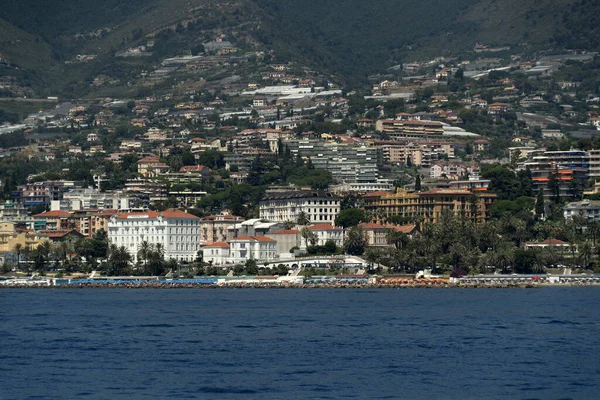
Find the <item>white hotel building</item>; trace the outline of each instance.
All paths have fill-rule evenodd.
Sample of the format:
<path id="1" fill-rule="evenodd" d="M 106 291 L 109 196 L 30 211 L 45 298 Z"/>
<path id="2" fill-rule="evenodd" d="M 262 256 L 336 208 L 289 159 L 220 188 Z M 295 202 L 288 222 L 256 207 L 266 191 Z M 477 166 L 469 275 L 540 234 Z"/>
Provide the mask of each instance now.
<path id="1" fill-rule="evenodd" d="M 138 260 L 137 254 L 143 241 L 154 245 L 161 244 L 164 250 L 164 256 L 166 260 L 173 259 L 180 261 L 194 261 L 200 248 L 200 218 L 182 211 L 169 209 L 161 212 L 151 211 L 145 212 L 125 213 L 111 217 L 108 224 L 108 235 L 109 241 L 119 247 L 124 246 L 136 263 Z"/>
<path id="2" fill-rule="evenodd" d="M 295 191 L 268 193 L 260 202 L 260 218 L 265 219 L 271 222 L 277 222 L 296 221 L 300 213 L 303 212 L 307 215 L 311 224 L 326 223 L 333 226 L 336 217 L 340 211 L 340 198 L 328 192 L 320 190 L 313 190 L 309 191 Z"/>

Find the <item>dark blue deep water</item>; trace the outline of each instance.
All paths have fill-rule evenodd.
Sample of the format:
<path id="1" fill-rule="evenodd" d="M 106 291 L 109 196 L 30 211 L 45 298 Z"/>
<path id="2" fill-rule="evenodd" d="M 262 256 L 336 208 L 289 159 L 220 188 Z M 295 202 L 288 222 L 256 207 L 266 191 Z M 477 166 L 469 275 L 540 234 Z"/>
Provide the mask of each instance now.
<path id="1" fill-rule="evenodd" d="M 389 398 L 394 399 L 600 399 L 600 287 L 526 289 L 355 289 L 276 290 L 252 289 L 212 290 L 208 289 L 136 290 L 118 289 L 0 290 L 0 399 L 281 399 Z"/>

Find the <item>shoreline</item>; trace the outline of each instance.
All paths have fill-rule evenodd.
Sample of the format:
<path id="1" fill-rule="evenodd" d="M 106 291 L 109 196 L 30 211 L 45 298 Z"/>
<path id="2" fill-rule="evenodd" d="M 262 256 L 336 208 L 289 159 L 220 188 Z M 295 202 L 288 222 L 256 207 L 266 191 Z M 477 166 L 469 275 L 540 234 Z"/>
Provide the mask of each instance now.
<path id="1" fill-rule="evenodd" d="M 230 289 L 532 289 L 546 287 L 587 287 L 600 286 L 600 283 L 526 283 L 504 284 L 470 284 L 458 283 L 436 284 L 417 283 L 413 284 L 341 284 L 337 285 L 327 284 L 276 285 L 264 284 L 239 284 L 207 285 L 183 283 L 184 284 L 172 283 L 155 282 L 142 284 L 73 284 L 52 286 L 44 284 L 25 284 L 1 285 L 0 289 L 54 289 L 58 290 L 71 289 L 130 289 L 134 290 L 149 289 L 157 290 L 174 289 L 203 289 L 207 290 Z"/>

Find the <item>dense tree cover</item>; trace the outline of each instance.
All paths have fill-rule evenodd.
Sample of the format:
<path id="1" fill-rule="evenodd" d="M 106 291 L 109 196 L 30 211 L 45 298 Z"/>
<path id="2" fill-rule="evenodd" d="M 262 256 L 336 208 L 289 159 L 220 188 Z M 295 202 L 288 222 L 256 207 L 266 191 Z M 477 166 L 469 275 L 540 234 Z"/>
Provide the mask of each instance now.
<path id="1" fill-rule="evenodd" d="M 497 194 L 500 200 L 513 200 L 523 196 L 532 197 L 532 187 L 531 174 L 529 170 L 522 170 L 516 173 L 504 166 L 494 166 L 482 165 L 482 178 L 490 180 L 489 190 Z"/>
<path id="2" fill-rule="evenodd" d="M 335 220 L 335 225 L 340 226 L 346 228 L 358 225 L 361 221 L 362 222 L 366 221 L 366 215 L 364 211 L 360 209 L 356 208 L 349 208 L 341 211 L 337 216 Z"/>
<path id="3" fill-rule="evenodd" d="M 323 245 L 312 245 L 307 247 L 307 252 L 309 255 L 313 255 L 317 256 L 321 255 L 326 256 L 339 254 L 343 254 L 344 250 L 337 247 L 334 241 L 329 240 Z"/>
<path id="4" fill-rule="evenodd" d="M 126 2 L 115 0 L 107 0 L 100 3 L 93 0 L 86 0 L 75 2 L 64 0 L 49 2 L 41 2 L 33 0 L 6 0 L 3 4 L 3 18 L 11 22 L 20 28 L 41 36 L 49 40 L 55 39 L 59 36 L 90 31 L 95 29 L 109 27 L 125 19 L 145 5 L 149 4 L 154 0 L 133 0 Z"/>
<path id="5" fill-rule="evenodd" d="M 368 242 L 364 230 L 360 227 L 355 226 L 348 231 L 347 236 L 344 242 L 344 248 L 347 254 L 354 255 L 362 255 L 367 247 Z"/>
<path id="6" fill-rule="evenodd" d="M 596 242 L 600 229 L 600 224 L 576 218 L 572 221 L 556 220 L 543 221 L 532 212 L 532 199 L 520 198 L 515 201 L 513 205 L 506 206 L 500 205 L 500 209 L 510 209 L 507 213 L 482 225 L 475 225 L 470 220 L 444 213 L 438 224 L 429 223 L 422 226 L 421 233 L 411 238 L 401 232 L 391 231 L 388 235 L 388 242 L 393 247 L 385 249 L 366 249 L 365 256 L 373 263 L 380 263 L 389 267 L 394 271 L 414 271 L 424 268 L 432 268 L 436 270 L 449 270 L 460 268 L 471 273 L 490 273 L 496 270 L 504 272 L 532 273 L 543 272 L 548 268 L 558 264 L 600 269 L 600 264 L 597 258 L 598 250 Z M 523 250 L 523 242 L 528 241 L 541 241 L 550 238 L 555 238 L 569 243 L 569 249 L 547 248 L 542 251 L 535 249 Z M 525 204 L 526 209 L 518 210 L 516 204 Z M 505 205 L 512 202 L 507 200 Z"/>
<path id="7" fill-rule="evenodd" d="M 310 159 L 304 160 L 301 156 L 293 157 L 287 148 L 285 150 L 280 142 L 279 147 L 281 148 L 275 157 L 269 157 L 257 156 L 253 161 L 249 171 L 247 180 L 250 185 L 257 186 L 275 184 L 293 184 L 301 187 L 308 186 L 314 189 L 325 189 L 332 183 L 332 177 L 331 173 L 325 170 L 315 169 Z"/>
<path id="8" fill-rule="evenodd" d="M 197 206 L 206 213 L 216 213 L 225 208 L 229 209 L 235 215 L 247 217 L 254 216 L 258 216 L 256 208 L 263 196 L 265 191 L 265 186 L 255 186 L 245 183 L 246 184 L 233 185 L 213 194 L 206 196 L 199 200 Z"/>

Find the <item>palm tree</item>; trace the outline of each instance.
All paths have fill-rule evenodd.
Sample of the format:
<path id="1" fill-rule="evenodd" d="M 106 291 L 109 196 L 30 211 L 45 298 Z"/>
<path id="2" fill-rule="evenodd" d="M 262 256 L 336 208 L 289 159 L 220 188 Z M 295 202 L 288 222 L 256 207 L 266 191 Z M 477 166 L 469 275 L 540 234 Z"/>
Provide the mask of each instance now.
<path id="1" fill-rule="evenodd" d="M 23 245 L 19 243 L 18 243 L 14 245 L 14 250 L 17 256 L 17 265 L 21 264 L 20 263 L 20 256 L 23 249 Z"/>
<path id="2" fill-rule="evenodd" d="M 301 235 L 305 240 L 305 246 L 308 247 L 308 243 L 310 242 L 313 246 L 317 243 L 318 239 L 316 234 L 309 229 L 308 227 L 304 227 L 301 231 Z"/>
<path id="3" fill-rule="evenodd" d="M 289 230 L 293 228 L 295 224 L 293 221 L 289 220 L 283 222 L 284 228 L 287 230 Z"/>
<path id="4" fill-rule="evenodd" d="M 310 224 L 310 220 L 308 215 L 306 212 L 302 211 L 298 214 L 296 221 L 298 225 L 303 226 Z"/>
<path id="5" fill-rule="evenodd" d="M 361 227 L 352 227 L 348 232 L 348 234 L 344 244 L 345 251 L 349 254 L 354 255 L 362 255 L 367 244 L 367 239 L 363 230 Z"/>
<path id="6" fill-rule="evenodd" d="M 520 246 L 526 230 L 526 225 L 524 221 L 514 216 L 511 216 L 504 218 L 500 221 L 501 229 L 504 235 L 514 241 L 517 246 Z"/>
<path id="7" fill-rule="evenodd" d="M 587 228 L 588 237 L 592 236 L 591 237 L 594 248 L 596 245 L 596 241 L 597 237 L 600 232 L 600 222 L 596 221 L 594 221 L 588 223 Z"/>
<path id="8" fill-rule="evenodd" d="M 52 250 L 52 245 L 50 241 L 46 240 L 37 246 L 36 251 L 37 255 L 36 256 L 36 268 L 44 272 L 47 263 L 49 259 L 49 256 Z"/>
<path id="9" fill-rule="evenodd" d="M 593 249 L 592 245 L 588 242 L 585 242 L 579 246 L 579 258 L 581 263 L 585 268 L 589 265 L 591 258 L 593 254 Z"/>
<path id="10" fill-rule="evenodd" d="M 440 255 L 441 251 L 440 243 L 434 239 L 430 237 L 424 237 L 417 243 L 421 248 L 422 254 L 424 255 L 432 267 L 432 271 L 437 271 L 437 259 Z"/>
<path id="11" fill-rule="evenodd" d="M 450 245 L 448 252 L 452 259 L 452 263 L 454 267 L 455 268 L 456 268 L 460 265 L 465 254 L 467 250 L 463 243 L 459 242 L 455 242 Z"/>
<path id="12" fill-rule="evenodd" d="M 374 218 L 376 223 L 384 224 L 387 216 L 385 211 L 383 208 L 379 208 L 375 210 L 374 214 Z"/>
<path id="13" fill-rule="evenodd" d="M 377 249 L 373 248 L 369 248 L 365 251 L 364 256 L 365 258 L 368 262 L 370 267 L 373 268 L 375 263 L 377 262 L 378 263 L 381 257 L 381 252 Z"/>
<path id="14" fill-rule="evenodd" d="M 108 261 L 109 265 L 109 271 L 110 275 L 123 275 L 127 269 L 132 259 L 132 257 L 124 246 L 118 247 L 111 245 L 111 249 Z"/>
<path id="15" fill-rule="evenodd" d="M 29 261 L 29 257 L 32 251 L 32 250 L 30 245 L 27 245 L 22 248 L 21 252 L 25 261 Z"/>
<path id="16" fill-rule="evenodd" d="M 164 260 L 165 251 L 164 246 L 163 244 L 159 243 L 158 243 L 154 245 L 155 252 L 156 252 L 159 259 Z"/>
<path id="17" fill-rule="evenodd" d="M 386 235 L 386 239 L 388 243 L 389 244 L 393 244 L 396 249 L 405 248 L 407 244 L 409 241 L 409 237 L 403 232 L 398 231 L 394 229 L 390 229 Z"/>
<path id="18" fill-rule="evenodd" d="M 503 272 L 507 271 L 509 266 L 513 265 L 514 259 L 514 251 L 515 247 L 513 243 L 505 241 L 500 241 L 494 253 L 494 258 L 496 266 L 502 268 Z"/>
<path id="19" fill-rule="evenodd" d="M 545 271 L 545 264 L 544 255 L 542 251 L 538 249 L 534 249 L 536 250 L 529 250 L 534 252 L 535 256 L 535 261 L 532 267 L 532 268 L 531 272 L 536 273 L 540 273 Z"/>
<path id="20" fill-rule="evenodd" d="M 147 261 L 148 259 L 153 246 L 147 241 L 142 241 L 140 244 L 137 256 L 142 259 L 144 262 L 144 268 L 146 267 Z"/>

